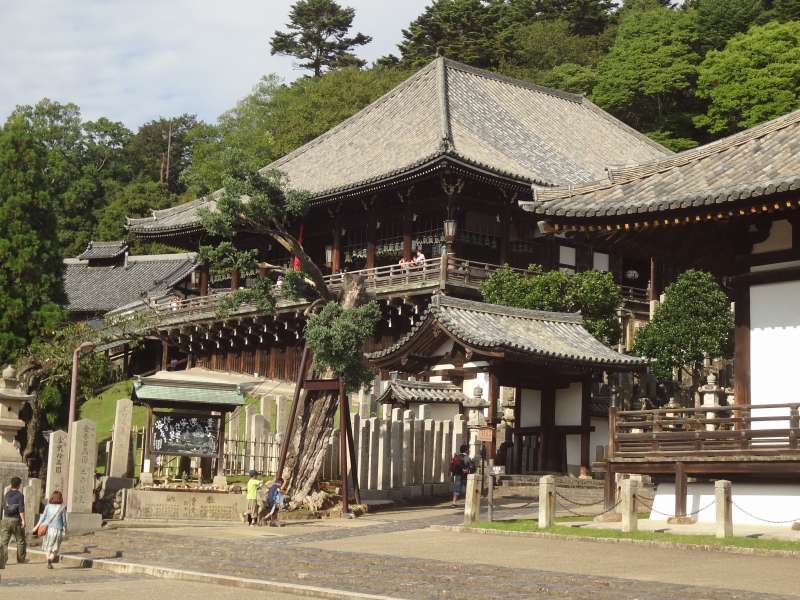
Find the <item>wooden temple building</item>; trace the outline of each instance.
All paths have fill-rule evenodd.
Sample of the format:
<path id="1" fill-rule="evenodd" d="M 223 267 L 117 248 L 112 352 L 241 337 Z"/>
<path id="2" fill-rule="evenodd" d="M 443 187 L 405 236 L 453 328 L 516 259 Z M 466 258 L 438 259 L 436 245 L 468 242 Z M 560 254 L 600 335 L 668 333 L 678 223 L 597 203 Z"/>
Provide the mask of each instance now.
<path id="1" fill-rule="evenodd" d="M 606 165 L 667 158 L 672 153 L 599 109 L 585 98 L 508 78 L 439 58 L 354 116 L 265 168 L 283 171 L 292 187 L 310 192 L 313 204 L 308 214 L 294 225 L 308 254 L 323 267 L 331 287 L 339 286 L 343 271 L 365 271 L 368 288 L 382 301 L 383 319 L 370 351 L 390 345 L 415 325 L 434 292 L 479 299 L 479 285 L 502 263 L 523 269 L 532 263 L 573 272 L 593 268 L 613 272 L 625 295 L 630 314 L 647 315 L 649 262 L 613 253 L 589 240 L 543 235 L 535 217 L 518 207 L 519 201 L 529 199 L 531 187 L 578 185 L 604 176 Z M 224 322 L 216 318 L 215 303 L 232 288 L 246 285 L 256 277 L 278 277 L 264 266 L 259 273 L 237 273 L 215 278 L 199 267 L 197 295 L 175 306 L 159 305 L 164 366 L 176 357 L 204 367 L 293 380 L 299 363 L 303 324 L 302 305 L 282 304 L 274 317 L 261 316 L 254 307 L 245 307 Z M 198 208 L 214 209 L 216 194 L 175 207 L 156 211 L 150 217 L 127 220 L 130 235 L 195 250 L 205 237 Z M 269 241 L 240 232 L 235 242 L 241 247 L 255 248 L 265 265 L 288 265 L 291 258 Z M 426 259 L 407 270 L 398 267 L 399 258 L 413 258 L 420 250 Z"/>
<path id="2" fill-rule="evenodd" d="M 734 301 L 735 322 L 734 399 L 728 404 L 713 381 L 701 389 L 703 405 L 696 407 L 611 412 L 608 446 L 608 481 L 613 483 L 613 473 L 641 473 L 675 479 L 674 515 L 713 519 L 713 507 L 708 516 L 687 510 L 687 494 L 695 500 L 711 493 L 698 482 L 696 494 L 687 489 L 687 476 L 699 478 L 700 482 L 718 478 L 734 479 L 734 522 L 759 522 L 753 516 L 777 522 L 797 518 L 800 493 L 800 400 L 795 379 L 800 333 L 800 110 L 711 144 L 638 166 L 609 169 L 607 175 L 588 184 L 550 189 L 535 189 L 533 200 L 522 204 L 535 218 L 546 220 L 548 228 L 559 235 L 597 238 L 627 254 L 661 257 L 679 268 L 700 267 L 717 275 Z M 753 485 L 745 498 L 736 491 Z M 609 502 L 613 501 L 614 485 L 608 487 Z"/>

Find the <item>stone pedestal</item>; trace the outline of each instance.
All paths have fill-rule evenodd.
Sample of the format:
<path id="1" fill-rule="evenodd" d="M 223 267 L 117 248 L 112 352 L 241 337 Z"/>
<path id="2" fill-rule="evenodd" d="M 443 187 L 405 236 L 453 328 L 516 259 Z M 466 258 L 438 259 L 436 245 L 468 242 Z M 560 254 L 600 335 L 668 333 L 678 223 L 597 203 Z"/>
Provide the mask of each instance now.
<path id="1" fill-rule="evenodd" d="M 732 486 L 730 481 L 724 480 L 716 480 L 715 485 L 716 538 L 727 538 L 732 537 L 733 533 L 732 514 Z"/>
<path id="2" fill-rule="evenodd" d="M 212 484 L 214 488 L 223 490 L 227 490 L 228 485 L 226 476 L 218 474 L 214 476 Z"/>
<path id="3" fill-rule="evenodd" d="M 133 404 L 131 400 L 127 399 L 121 399 L 117 401 L 114 425 L 112 435 L 113 446 L 112 446 L 110 466 L 108 475 L 112 477 L 127 477 L 131 472 L 129 460 L 130 454 L 130 444 L 132 421 Z"/>

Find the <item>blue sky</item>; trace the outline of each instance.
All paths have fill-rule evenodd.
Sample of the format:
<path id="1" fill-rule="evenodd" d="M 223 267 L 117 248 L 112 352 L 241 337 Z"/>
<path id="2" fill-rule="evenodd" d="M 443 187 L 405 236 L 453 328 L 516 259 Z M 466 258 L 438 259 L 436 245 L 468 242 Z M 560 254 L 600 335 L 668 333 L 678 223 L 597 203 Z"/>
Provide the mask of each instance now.
<path id="1" fill-rule="evenodd" d="M 274 72 L 289 80 L 299 76 L 291 57 L 269 56 L 269 38 L 275 29 L 283 29 L 292 0 L 5 0 L 0 11 L 0 74 L 0 120 L 4 120 L 17 104 L 32 104 L 43 97 L 79 104 L 86 119 L 104 116 L 133 128 L 150 119 L 190 112 L 210 122 L 248 92 L 262 75 Z M 342 4 L 356 8 L 355 29 L 373 37 L 373 42 L 357 52 L 369 61 L 395 50 L 403 29 L 431 0 L 339 0 Z"/>

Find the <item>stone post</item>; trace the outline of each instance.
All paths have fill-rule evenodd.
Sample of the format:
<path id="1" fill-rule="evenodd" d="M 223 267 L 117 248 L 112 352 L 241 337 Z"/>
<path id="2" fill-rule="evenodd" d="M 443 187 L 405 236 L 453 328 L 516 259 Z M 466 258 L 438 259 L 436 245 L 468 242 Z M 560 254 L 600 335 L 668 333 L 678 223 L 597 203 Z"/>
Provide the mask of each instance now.
<path id="1" fill-rule="evenodd" d="M 265 444 L 269 425 L 267 419 L 262 415 L 256 414 L 252 416 L 250 427 L 252 443 L 252 450 L 251 460 L 249 468 L 263 473 L 265 470 L 266 445 Z"/>
<path id="2" fill-rule="evenodd" d="M 73 422 L 73 430 L 69 442 L 69 462 L 68 491 L 66 500 L 69 528 L 72 534 L 84 533 L 96 530 L 101 526 L 102 520 L 101 515 L 92 513 L 92 499 L 94 486 L 96 461 L 97 457 L 96 428 L 94 422 L 86 419 Z"/>
<path id="3" fill-rule="evenodd" d="M 289 400 L 286 396 L 278 395 L 275 397 L 276 407 L 276 432 L 283 436 L 285 433 L 289 416 Z"/>
<path id="4" fill-rule="evenodd" d="M 730 481 L 726 480 L 717 480 L 715 483 L 715 499 L 716 521 L 716 538 L 727 538 L 732 537 L 733 533 L 732 514 L 732 486 Z"/>
<path id="5" fill-rule="evenodd" d="M 413 432 L 413 477 L 412 481 L 414 485 L 421 485 L 423 482 L 424 445 L 424 425 L 423 421 L 415 418 Z"/>
<path id="6" fill-rule="evenodd" d="M 61 491 L 62 495 L 66 495 L 65 482 L 66 471 L 68 459 L 68 437 L 65 431 L 58 430 L 50 433 L 49 439 L 47 473 L 47 477 L 45 495 L 48 499 L 54 490 Z"/>
<path id="7" fill-rule="evenodd" d="M 433 447 L 430 461 L 431 463 L 431 481 L 434 483 L 441 483 L 442 479 L 443 459 L 442 449 L 443 441 L 443 427 L 444 423 L 441 421 L 434 421 L 433 442 Z"/>
<path id="8" fill-rule="evenodd" d="M 353 445 L 355 456 L 355 460 L 359 462 L 360 450 L 359 442 L 360 440 L 360 415 L 356 414 L 351 414 L 351 428 L 353 439 Z M 352 470 L 351 458 L 348 446 L 344 451 L 348 461 L 348 467 L 347 471 L 348 477 L 348 486 L 352 485 Z M 348 444 L 346 437 L 342 442 L 343 443 Z M 359 481 L 359 485 L 361 485 L 361 481 Z"/>
<path id="9" fill-rule="evenodd" d="M 401 408 L 394 408 L 391 414 L 391 428 L 390 432 L 391 438 L 390 446 L 391 454 L 391 458 L 390 479 L 389 488 L 396 489 L 403 487 L 403 473 L 404 435 L 405 431 Z"/>
<path id="10" fill-rule="evenodd" d="M 371 399 L 369 391 L 362 387 L 358 393 L 358 411 L 361 418 L 365 420 L 371 418 Z"/>
<path id="11" fill-rule="evenodd" d="M 538 528 L 541 529 L 552 527 L 554 521 L 556 509 L 555 486 L 555 481 L 553 475 L 545 475 L 540 478 L 539 486 L 538 515 Z"/>
<path id="12" fill-rule="evenodd" d="M 24 502 L 26 519 L 26 535 L 30 536 L 33 532 L 33 527 L 37 521 L 41 506 L 43 488 L 41 479 L 35 478 L 29 478 L 27 483 L 23 489 Z"/>
<path id="13" fill-rule="evenodd" d="M 414 448 L 414 418 L 412 410 L 405 410 L 403 413 L 403 427 L 402 450 L 402 485 L 405 487 L 413 484 Z"/>
<path id="14" fill-rule="evenodd" d="M 621 481 L 621 520 L 623 532 L 636 532 L 638 529 L 638 522 L 636 510 L 636 496 L 639 486 L 638 480 L 628 478 Z"/>
<path id="15" fill-rule="evenodd" d="M 110 477 L 128 477 L 131 473 L 129 462 L 130 436 L 132 421 L 133 404 L 131 400 L 127 399 L 119 399 L 116 405 L 115 419 L 112 434 L 112 452 L 109 471 Z"/>
<path id="16" fill-rule="evenodd" d="M 380 420 L 374 417 L 369 419 L 370 431 L 369 458 L 368 462 L 369 466 L 369 481 L 364 484 L 369 490 L 379 490 L 379 467 L 381 461 L 379 451 L 381 431 L 379 430 Z"/>
<path id="17" fill-rule="evenodd" d="M 368 490 L 369 484 L 369 480 L 370 466 L 369 462 L 370 458 L 371 437 L 371 423 L 369 418 L 363 418 L 360 425 L 359 443 L 357 447 L 358 457 L 358 476 L 359 486 L 362 492 Z"/>
<path id="18" fill-rule="evenodd" d="M 467 483 L 465 497 L 464 524 L 468 525 L 478 520 L 480 512 L 481 489 L 480 488 L 480 476 L 477 472 L 467 475 Z"/>
<path id="19" fill-rule="evenodd" d="M 459 452 L 460 446 L 466 442 L 466 424 L 463 415 L 459 414 L 453 418 L 453 425 L 452 444 L 450 454 L 451 456 Z"/>
<path id="20" fill-rule="evenodd" d="M 450 467 L 451 461 L 453 454 L 452 450 L 453 446 L 453 434 L 452 430 L 453 426 L 453 421 L 442 421 L 442 450 L 440 458 L 442 462 L 441 473 L 441 482 L 448 482 L 451 480 Z"/>
<path id="21" fill-rule="evenodd" d="M 377 483 L 377 489 L 383 491 L 391 488 L 392 439 L 393 435 L 392 420 L 382 419 L 378 421 L 379 425 L 378 451 L 377 460 L 378 464 Z"/>
<path id="22" fill-rule="evenodd" d="M 426 484 L 430 484 L 434 481 L 433 476 L 434 451 L 435 439 L 435 422 L 429 418 L 424 420 L 423 425 L 423 466 L 422 483 Z"/>
<path id="23" fill-rule="evenodd" d="M 273 415 L 273 408 L 275 404 L 275 401 L 273 397 L 263 396 L 260 399 L 260 414 L 265 417 L 268 421 L 272 422 L 274 418 Z"/>

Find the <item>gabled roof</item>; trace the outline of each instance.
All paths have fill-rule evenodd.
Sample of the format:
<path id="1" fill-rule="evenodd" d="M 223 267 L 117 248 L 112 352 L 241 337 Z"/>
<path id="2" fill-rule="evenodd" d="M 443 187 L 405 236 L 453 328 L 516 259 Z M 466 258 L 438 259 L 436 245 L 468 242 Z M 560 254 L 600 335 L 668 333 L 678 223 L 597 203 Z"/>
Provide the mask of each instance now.
<path id="1" fill-rule="evenodd" d="M 89 313 L 104 313 L 143 299 L 162 297 L 172 291 L 173 287 L 191 274 L 197 266 L 195 253 L 129 256 L 125 265 L 97 266 L 90 266 L 88 261 L 75 258 L 64 259 L 64 285 L 67 297 L 67 308 L 70 312 Z"/>
<path id="2" fill-rule="evenodd" d="M 599 178 L 609 163 L 627 164 L 664 157 L 671 152 L 627 126 L 582 97 L 494 74 L 439 57 L 382 97 L 337 126 L 264 168 L 285 173 L 292 187 L 307 191 L 317 200 L 376 185 L 406 173 L 415 172 L 445 159 L 457 162 L 522 184 L 551 185 L 575 184 Z M 196 210 L 200 205 L 213 209 L 215 202 L 213 197 L 156 212 L 151 218 L 127 220 L 130 232 L 153 235 L 161 231 L 183 231 L 199 225 Z"/>
<path id="3" fill-rule="evenodd" d="M 451 382 L 434 382 L 399 380 L 391 380 L 388 384 L 386 389 L 377 400 L 378 404 L 389 403 L 395 403 L 407 406 L 409 402 L 435 404 L 461 404 L 468 400 L 462 389 Z"/>
<path id="4" fill-rule="evenodd" d="M 636 368 L 646 365 L 646 360 L 615 352 L 593 337 L 585 328 L 580 314 L 530 310 L 455 298 L 438 294 L 433 297 L 424 317 L 403 337 L 390 347 L 366 355 L 368 360 L 383 364 L 402 357 L 422 346 L 424 336 L 434 337 L 433 326 L 437 325 L 462 345 L 480 351 L 527 355 L 534 362 L 547 362 L 552 361 L 599 367 Z"/>
<path id="5" fill-rule="evenodd" d="M 644 218 L 649 214 L 671 212 L 724 205 L 778 192 L 800 189 L 800 111 L 795 111 L 779 118 L 703 146 L 680 153 L 665 159 L 622 168 L 609 168 L 606 178 L 591 183 L 575 186 L 533 190 L 533 201 L 521 203 L 524 209 L 543 217 L 589 219 L 627 215 L 638 215 Z"/>
<path id="6" fill-rule="evenodd" d="M 102 242 L 90 241 L 82 254 L 78 255 L 77 259 L 85 260 L 108 259 L 112 259 L 122 255 L 128 248 L 127 241 L 121 240 L 120 241 Z"/>
<path id="7" fill-rule="evenodd" d="M 191 408 L 191 405 L 202 405 L 234 408 L 245 404 L 244 396 L 239 384 L 216 383 L 205 381 L 168 380 L 168 379 L 148 377 L 137 377 L 132 393 L 132 399 L 146 404 L 179 405 L 184 408 Z"/>

